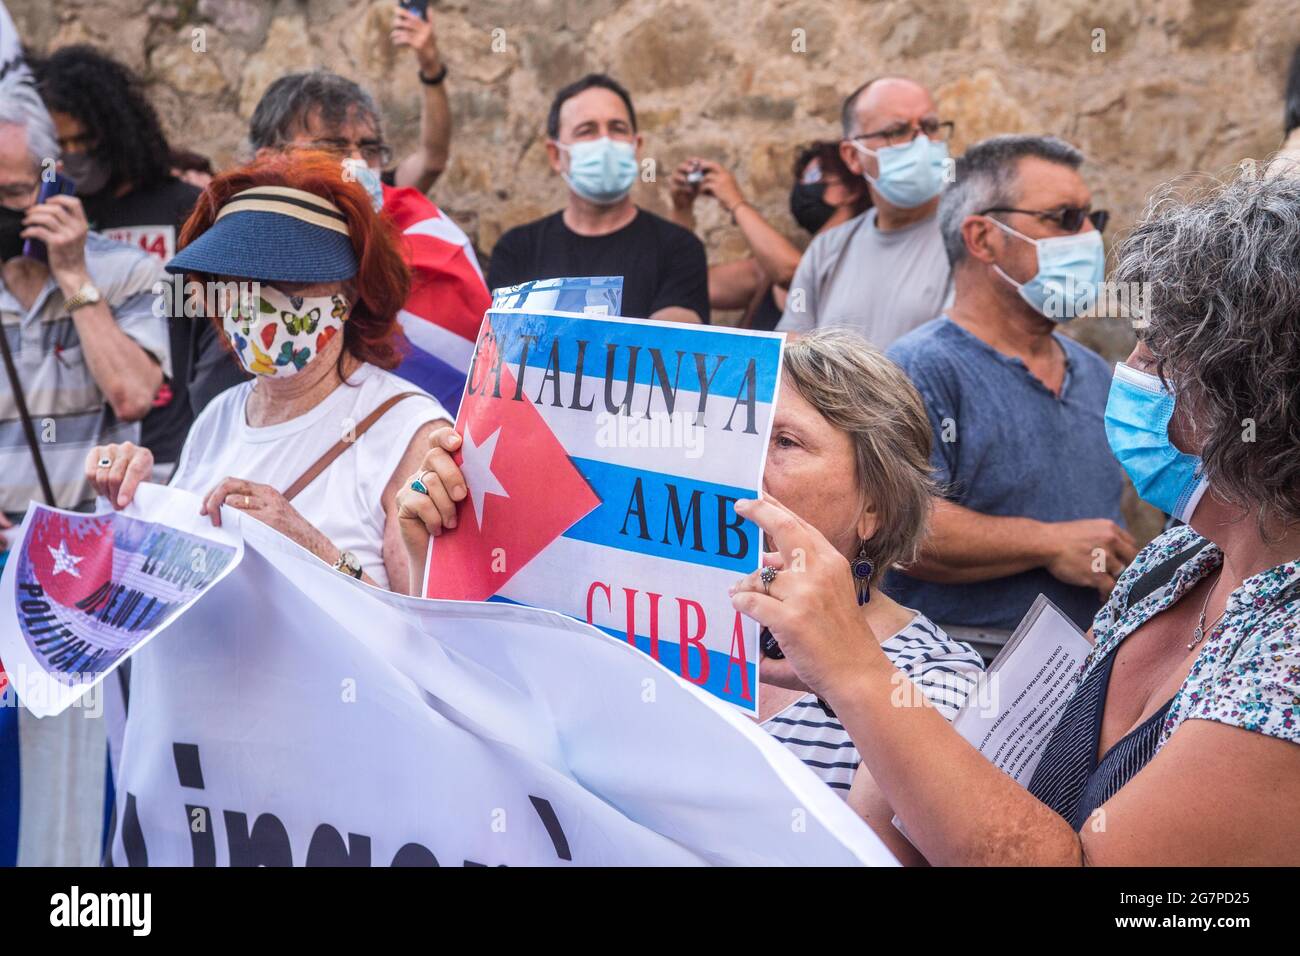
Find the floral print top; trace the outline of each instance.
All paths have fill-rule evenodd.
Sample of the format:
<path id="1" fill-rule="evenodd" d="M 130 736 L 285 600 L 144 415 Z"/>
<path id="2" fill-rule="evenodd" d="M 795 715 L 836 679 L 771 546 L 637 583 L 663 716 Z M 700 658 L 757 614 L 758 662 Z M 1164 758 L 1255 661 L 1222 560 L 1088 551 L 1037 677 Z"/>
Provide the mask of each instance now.
<path id="1" fill-rule="evenodd" d="M 1171 702 L 1157 745 L 1158 751 L 1185 719 L 1206 719 L 1300 743 L 1300 560 L 1273 567 L 1245 580 L 1229 597 L 1221 625 L 1207 636 L 1189 674 Z M 1093 627 L 1095 643 L 1075 681 L 1077 685 L 1135 629 L 1182 598 L 1196 583 L 1223 563 L 1222 551 L 1211 542 L 1180 568 L 1169 582 L 1129 609 L 1127 596 L 1135 582 L 1150 569 L 1203 539 L 1187 525 L 1164 532 L 1143 549 L 1120 577 L 1106 605 L 1097 614 Z"/>

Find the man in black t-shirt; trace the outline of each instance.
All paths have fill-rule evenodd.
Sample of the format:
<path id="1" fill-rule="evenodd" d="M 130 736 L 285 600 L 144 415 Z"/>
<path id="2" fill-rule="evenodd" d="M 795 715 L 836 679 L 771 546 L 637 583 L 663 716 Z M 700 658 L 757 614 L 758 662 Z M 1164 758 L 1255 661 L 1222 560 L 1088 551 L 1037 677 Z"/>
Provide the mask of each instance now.
<path id="1" fill-rule="evenodd" d="M 624 316 L 697 323 L 709 321 L 707 263 L 703 245 L 691 232 L 634 205 L 629 194 L 639 171 L 638 154 L 642 141 L 629 95 L 621 85 L 603 74 L 591 74 L 559 91 L 552 103 L 547 124 L 547 150 L 553 170 L 569 185 L 568 204 L 563 210 L 505 232 L 492 251 L 488 274 L 488 287 L 494 289 L 530 280 L 571 276 L 623 276 L 622 312 Z"/>

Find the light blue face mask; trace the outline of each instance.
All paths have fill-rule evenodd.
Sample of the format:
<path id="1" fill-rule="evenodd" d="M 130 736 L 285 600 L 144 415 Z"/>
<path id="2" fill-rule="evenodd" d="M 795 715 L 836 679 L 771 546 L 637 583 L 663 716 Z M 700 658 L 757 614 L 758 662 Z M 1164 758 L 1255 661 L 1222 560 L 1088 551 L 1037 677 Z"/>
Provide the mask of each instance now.
<path id="1" fill-rule="evenodd" d="M 638 169 L 634 144 L 602 137 L 596 140 L 587 140 L 569 144 L 557 143 L 558 148 L 569 153 L 569 171 L 562 176 L 573 191 L 590 202 L 607 205 L 617 202 L 627 195 L 635 181 Z"/>
<path id="2" fill-rule="evenodd" d="M 1093 310 L 1105 276 L 1105 251 L 1100 232 L 1094 229 L 1072 235 L 1036 239 L 1026 236 L 990 215 L 990 220 L 1006 231 L 1036 247 L 1038 269 L 1034 277 L 1024 283 L 1018 283 L 997 266 L 993 266 L 999 275 L 1018 289 L 1020 296 L 1043 316 L 1058 323 L 1067 321 Z"/>
<path id="3" fill-rule="evenodd" d="M 365 189 L 371 200 L 374 209 L 377 213 L 382 209 L 383 201 L 382 180 L 379 172 L 373 169 L 362 160 L 356 159 L 349 159 L 344 161 L 350 172 L 351 177 Z"/>
<path id="4" fill-rule="evenodd" d="M 1201 474 L 1201 459 L 1178 450 L 1169 438 L 1168 428 L 1175 406 L 1175 397 L 1158 377 L 1118 362 L 1113 377 L 1104 419 L 1106 435 L 1113 454 L 1129 476 L 1142 500 L 1187 524 L 1209 483 Z"/>
<path id="5" fill-rule="evenodd" d="M 859 152 L 877 157 L 878 177 L 874 178 L 864 173 L 864 178 L 893 206 L 910 209 L 920 206 L 934 198 L 942 190 L 949 159 L 947 143 L 932 140 L 924 134 L 919 134 L 909 143 L 872 150 L 853 140 L 849 140 Z"/>

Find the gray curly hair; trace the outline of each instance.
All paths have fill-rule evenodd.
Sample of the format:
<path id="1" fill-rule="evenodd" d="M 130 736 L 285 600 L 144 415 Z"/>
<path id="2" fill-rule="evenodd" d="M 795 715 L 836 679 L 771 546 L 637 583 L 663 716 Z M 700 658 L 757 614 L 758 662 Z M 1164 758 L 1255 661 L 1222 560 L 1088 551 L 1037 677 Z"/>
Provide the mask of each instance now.
<path id="1" fill-rule="evenodd" d="M 1156 359 L 1159 375 L 1178 397 L 1177 414 L 1186 431 L 1201 440 L 1205 473 L 1218 497 L 1242 508 L 1258 508 L 1258 524 L 1263 535 L 1300 521 L 1300 177 L 1263 177 L 1245 166 L 1242 174 L 1185 199 L 1178 194 L 1180 183 L 1171 184 L 1153 198 L 1144 217 L 1120 245 L 1113 281 L 1145 283 L 1143 340 Z"/>

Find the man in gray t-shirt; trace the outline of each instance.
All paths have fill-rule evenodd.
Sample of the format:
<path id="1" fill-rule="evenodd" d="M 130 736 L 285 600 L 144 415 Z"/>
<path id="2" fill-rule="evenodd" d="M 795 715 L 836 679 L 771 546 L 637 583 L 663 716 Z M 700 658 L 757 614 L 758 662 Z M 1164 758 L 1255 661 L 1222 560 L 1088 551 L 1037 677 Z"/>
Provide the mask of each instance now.
<path id="1" fill-rule="evenodd" d="M 842 115 L 845 138 L 839 149 L 848 168 L 866 179 L 874 208 L 815 239 L 807 249 L 796 272 L 778 330 L 798 332 L 833 325 L 853 327 L 881 349 L 941 312 L 950 298 L 950 269 L 936 217 L 940 193 L 950 168 L 946 144 L 953 125 L 939 120 L 932 96 L 920 85 L 900 77 L 882 77 L 863 85 L 845 100 Z"/>

